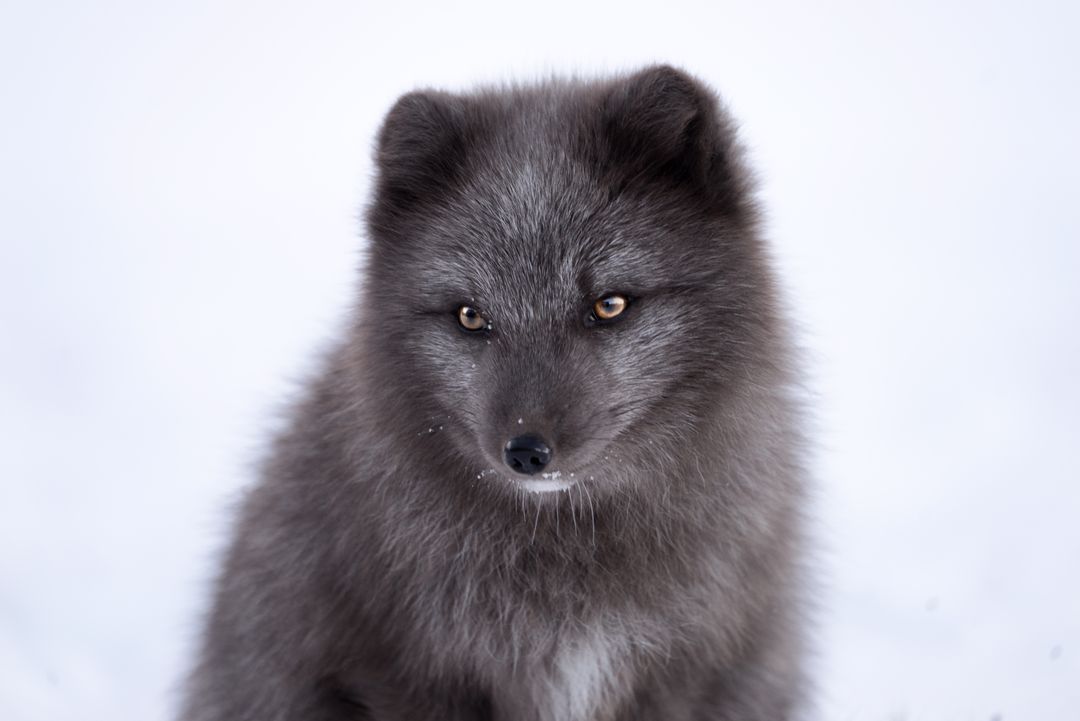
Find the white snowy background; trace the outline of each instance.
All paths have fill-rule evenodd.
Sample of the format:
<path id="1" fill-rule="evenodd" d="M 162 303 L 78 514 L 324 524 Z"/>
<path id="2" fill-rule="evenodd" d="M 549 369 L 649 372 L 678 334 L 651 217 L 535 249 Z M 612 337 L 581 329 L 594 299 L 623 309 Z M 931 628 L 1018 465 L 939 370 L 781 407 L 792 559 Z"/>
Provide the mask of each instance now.
<path id="1" fill-rule="evenodd" d="M 817 396 L 817 531 L 824 588 L 814 670 L 821 719 L 843 721 L 1080 720 L 1080 125 L 1080 6 L 1075 2 L 584 3 L 386 3 L 62 2 L 7 0 L 0 5 L 0 720 L 163 721 L 171 717 L 233 501 L 246 483 L 276 414 L 340 325 L 351 298 L 363 229 L 357 219 L 370 188 L 372 135 L 396 95 L 420 85 L 463 89 L 479 81 L 630 69 L 652 60 L 680 64 L 717 87 L 741 121 L 769 213 L 768 233 L 802 328 Z"/>

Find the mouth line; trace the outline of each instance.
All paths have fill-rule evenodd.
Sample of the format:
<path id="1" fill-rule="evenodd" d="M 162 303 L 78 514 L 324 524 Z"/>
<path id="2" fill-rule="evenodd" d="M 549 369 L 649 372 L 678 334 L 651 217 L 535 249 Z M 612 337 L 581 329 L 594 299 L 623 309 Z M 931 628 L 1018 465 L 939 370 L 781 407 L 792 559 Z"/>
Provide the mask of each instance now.
<path id="1" fill-rule="evenodd" d="M 580 473 L 557 470 L 538 474 L 534 476 L 526 476 L 514 473 L 502 473 L 494 468 L 490 468 L 480 471 L 476 476 L 477 480 L 493 476 L 496 481 L 531 494 L 547 494 L 568 490 L 576 485 L 582 477 Z"/>
<path id="2" fill-rule="evenodd" d="M 522 490 L 534 494 L 552 493 L 567 490 L 575 485 L 577 481 L 573 474 L 564 474 L 558 471 L 547 473 L 541 473 L 538 478 L 523 478 L 511 477 L 512 483 Z"/>

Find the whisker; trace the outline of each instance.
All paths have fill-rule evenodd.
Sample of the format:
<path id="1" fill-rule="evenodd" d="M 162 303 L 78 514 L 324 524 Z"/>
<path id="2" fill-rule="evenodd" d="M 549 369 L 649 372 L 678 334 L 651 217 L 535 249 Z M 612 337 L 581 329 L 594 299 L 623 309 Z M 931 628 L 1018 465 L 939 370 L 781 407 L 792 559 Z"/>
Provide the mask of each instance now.
<path id="1" fill-rule="evenodd" d="M 586 485 L 582 483 L 582 486 L 589 504 L 592 532 L 592 546 L 594 550 L 596 548 L 595 531 L 595 513 L 590 493 Z"/>
<path id="2" fill-rule="evenodd" d="M 537 502 L 536 507 L 537 510 L 533 528 L 532 535 L 530 541 L 530 545 L 534 542 L 539 520 L 541 508 L 541 503 Z"/>
<path id="3" fill-rule="evenodd" d="M 574 525 L 575 537 L 578 533 L 576 510 L 574 504 L 574 500 L 573 496 L 574 486 L 571 486 L 568 490 L 568 495 L 571 508 L 571 513 Z"/>

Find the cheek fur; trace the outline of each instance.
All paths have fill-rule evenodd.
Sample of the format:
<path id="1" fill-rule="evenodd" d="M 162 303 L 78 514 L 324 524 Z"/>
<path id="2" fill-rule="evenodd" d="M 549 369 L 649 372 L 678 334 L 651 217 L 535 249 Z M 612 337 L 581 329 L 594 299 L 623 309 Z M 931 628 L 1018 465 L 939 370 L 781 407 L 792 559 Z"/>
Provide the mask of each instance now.
<path id="1" fill-rule="evenodd" d="M 488 339 L 481 337 L 468 337 L 454 326 L 454 318 L 423 317 L 399 336 L 399 347 L 391 350 L 407 371 L 401 376 L 408 385 L 408 392 L 423 396 L 447 415 L 450 422 L 466 424 L 473 431 L 485 388 L 485 367 L 490 348 Z"/>
<path id="2" fill-rule="evenodd" d="M 627 396 L 645 401 L 661 396 L 688 374 L 688 362 L 698 354 L 690 352 L 707 342 L 700 323 L 671 305 L 654 304 L 633 318 L 635 324 L 605 340 L 603 358 L 612 383 L 618 385 Z"/>

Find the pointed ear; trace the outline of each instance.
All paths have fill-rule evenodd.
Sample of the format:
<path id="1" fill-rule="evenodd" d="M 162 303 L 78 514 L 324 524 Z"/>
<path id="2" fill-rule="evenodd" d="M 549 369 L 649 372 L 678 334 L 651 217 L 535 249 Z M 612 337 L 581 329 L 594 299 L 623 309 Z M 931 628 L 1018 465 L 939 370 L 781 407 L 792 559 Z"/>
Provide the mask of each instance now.
<path id="1" fill-rule="evenodd" d="M 462 99 L 446 93 L 422 91 L 403 95 L 389 111 L 378 137 L 376 159 L 379 174 L 376 195 L 376 212 L 382 211 L 395 217 L 437 196 L 461 174 L 466 146 L 466 121 Z"/>
<path id="2" fill-rule="evenodd" d="M 733 123 L 721 109 L 714 95 L 691 76 L 670 66 L 662 65 L 645 69 L 616 84 L 608 96 L 604 108 L 604 129 L 609 153 L 608 164 L 623 177 L 624 184 L 639 181 L 664 182 L 689 188 L 726 210 L 733 210 L 744 195 L 745 174 L 738 159 Z"/>

